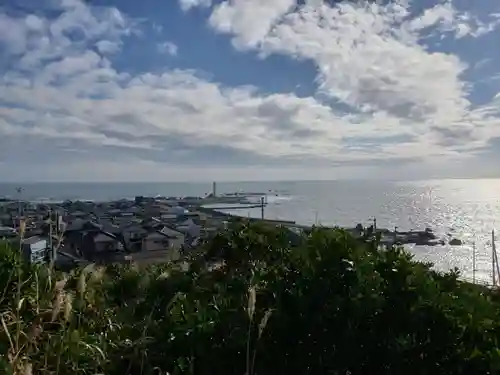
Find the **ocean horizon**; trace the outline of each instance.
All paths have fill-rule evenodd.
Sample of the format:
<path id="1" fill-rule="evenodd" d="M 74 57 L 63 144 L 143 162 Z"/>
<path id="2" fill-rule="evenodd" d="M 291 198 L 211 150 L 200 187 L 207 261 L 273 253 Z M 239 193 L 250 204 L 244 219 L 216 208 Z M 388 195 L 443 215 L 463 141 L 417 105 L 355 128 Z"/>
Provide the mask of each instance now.
<path id="1" fill-rule="evenodd" d="M 491 230 L 500 229 L 500 179 L 435 179 L 404 181 L 355 180 L 217 182 L 217 193 L 226 193 L 239 191 L 268 193 L 268 204 L 265 209 L 265 217 L 270 219 L 293 220 L 301 224 L 316 224 L 330 226 L 352 227 L 359 223 L 369 225 L 375 217 L 378 226 L 391 229 L 395 227 L 401 230 L 422 230 L 427 227 L 434 229 L 438 235 L 458 238 L 464 241 L 464 246 L 408 247 L 417 259 L 433 262 L 438 270 L 446 270 L 456 267 L 461 270 L 466 278 L 472 277 L 472 247 L 475 242 L 477 250 L 477 279 L 487 282 L 491 277 Z M 212 182 L 75 182 L 44 182 L 40 183 L 0 183 L 0 196 L 26 200 L 108 200 L 134 197 L 139 195 L 150 196 L 202 196 L 212 191 Z M 243 216 L 260 217 L 260 208 L 227 212 Z M 23 187 L 22 194 L 16 193 L 16 187 Z"/>

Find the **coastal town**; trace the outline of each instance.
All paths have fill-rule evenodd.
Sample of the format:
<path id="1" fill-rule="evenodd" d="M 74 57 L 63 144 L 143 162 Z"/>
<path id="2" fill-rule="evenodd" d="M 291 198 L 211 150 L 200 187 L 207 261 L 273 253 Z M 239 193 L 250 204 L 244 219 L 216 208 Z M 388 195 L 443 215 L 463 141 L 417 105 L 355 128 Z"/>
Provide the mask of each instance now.
<path id="1" fill-rule="evenodd" d="M 4 199 L 0 207 L 0 237 L 8 239 L 19 239 L 22 230 L 22 251 L 29 262 L 39 262 L 48 257 L 54 260 L 58 266 L 65 268 L 73 266 L 78 263 L 113 263 L 134 262 L 145 263 L 178 259 L 195 247 L 202 241 L 226 227 L 230 218 L 226 215 L 203 207 L 208 204 L 240 204 L 249 203 L 244 196 L 232 195 L 217 197 L 212 193 L 205 197 L 148 197 L 138 196 L 131 200 L 124 199 L 105 202 L 81 201 L 67 201 L 56 203 L 29 202 L 18 200 Z"/>
<path id="2" fill-rule="evenodd" d="M 35 263 L 52 260 L 61 268 L 72 268 L 80 264 L 95 263 L 124 263 L 131 262 L 145 264 L 181 259 L 187 255 L 201 243 L 225 228 L 235 218 L 218 210 L 236 206 L 243 208 L 261 207 L 263 211 L 266 204 L 265 193 L 239 193 L 217 194 L 216 183 L 213 183 L 213 191 L 203 197 L 190 196 L 182 197 L 157 196 L 153 197 L 137 196 L 133 199 L 123 199 L 99 202 L 84 200 L 53 202 L 36 202 L 19 199 L 0 198 L 0 238 L 15 241 L 21 240 L 21 249 L 27 261 Z"/>
<path id="3" fill-rule="evenodd" d="M 311 226 L 297 224 L 293 221 L 264 219 L 264 209 L 267 204 L 267 193 L 235 193 L 217 194 L 215 182 L 212 192 L 204 197 L 151 197 L 137 196 L 133 199 L 124 199 L 101 202 L 90 201 L 32 202 L 19 199 L 2 198 L 0 204 L 0 238 L 15 240 L 21 239 L 21 250 L 25 258 L 30 262 L 54 261 L 55 265 L 64 269 L 70 269 L 82 264 L 95 263 L 99 264 L 132 262 L 142 264 L 181 259 L 192 252 L 200 244 L 228 226 L 235 217 L 219 210 L 226 208 L 261 208 L 261 217 L 252 219 L 286 227 L 292 235 L 311 228 Z M 347 230 L 355 237 L 379 233 L 381 245 L 405 244 L 410 243 L 418 245 L 438 246 L 446 244 L 443 239 L 438 239 L 430 228 L 420 231 L 400 232 L 377 228 L 375 220 L 372 225 L 366 228 L 359 224 Z M 460 246 L 461 240 L 453 239 L 447 244 Z"/>

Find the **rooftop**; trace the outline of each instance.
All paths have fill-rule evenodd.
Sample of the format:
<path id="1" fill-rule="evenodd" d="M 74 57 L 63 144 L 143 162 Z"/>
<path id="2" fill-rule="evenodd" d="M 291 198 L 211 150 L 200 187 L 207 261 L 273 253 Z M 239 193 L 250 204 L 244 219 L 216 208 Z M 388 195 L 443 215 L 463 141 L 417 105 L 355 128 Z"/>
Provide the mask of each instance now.
<path id="1" fill-rule="evenodd" d="M 47 240 L 42 238 L 38 236 L 33 236 L 22 240 L 22 244 L 25 245 L 29 245 L 44 241 L 48 241 Z"/>

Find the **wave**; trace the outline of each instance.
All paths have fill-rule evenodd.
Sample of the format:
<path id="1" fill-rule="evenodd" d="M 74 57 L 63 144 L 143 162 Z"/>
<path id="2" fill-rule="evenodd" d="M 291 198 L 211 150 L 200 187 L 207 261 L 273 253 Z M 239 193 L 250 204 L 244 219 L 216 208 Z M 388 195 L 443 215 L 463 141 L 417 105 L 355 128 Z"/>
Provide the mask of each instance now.
<path id="1" fill-rule="evenodd" d="M 267 202 L 270 203 L 278 203 L 282 201 L 289 201 L 293 199 L 293 196 L 277 195 L 267 195 Z"/>

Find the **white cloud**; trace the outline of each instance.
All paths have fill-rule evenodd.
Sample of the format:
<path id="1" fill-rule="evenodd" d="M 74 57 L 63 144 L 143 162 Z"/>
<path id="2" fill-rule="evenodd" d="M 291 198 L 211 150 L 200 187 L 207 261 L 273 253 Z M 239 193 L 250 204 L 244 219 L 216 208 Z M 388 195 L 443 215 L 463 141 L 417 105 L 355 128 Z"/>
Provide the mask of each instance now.
<path id="1" fill-rule="evenodd" d="M 411 126 L 417 134 L 424 134 L 437 125 L 460 128 L 470 123 L 471 119 L 483 123 L 477 127 L 488 126 L 492 131 L 493 118 L 477 118 L 468 99 L 468 85 L 461 78 L 468 66 L 455 55 L 428 51 L 425 45 L 418 44 L 426 28 L 432 27 L 455 33 L 460 37 L 467 20 L 471 20 L 471 33 L 480 34 L 483 23 L 474 29 L 474 20 L 466 13 L 460 13 L 448 2 L 427 10 L 419 17 L 410 17 L 409 5 L 402 1 L 384 5 L 376 4 L 362 5 L 344 2 L 333 8 L 325 4 L 307 5 L 292 13 L 280 0 L 270 1 L 250 7 L 248 2 L 234 0 L 224 2 L 214 8 L 209 22 L 217 31 L 232 34 L 238 48 L 257 49 L 264 57 L 270 54 L 279 53 L 313 61 L 318 69 L 318 81 L 321 92 L 360 111 L 370 114 L 380 112 L 399 119 L 400 127 Z"/>
<path id="2" fill-rule="evenodd" d="M 22 56 L 16 63 L 19 68 L 27 70 L 37 69 L 46 61 L 60 58 L 79 51 L 83 48 L 90 47 L 93 43 L 103 53 L 114 53 L 119 47 L 123 36 L 135 31 L 136 25 L 130 21 L 115 8 L 92 8 L 87 6 L 79 0 L 66 0 L 52 3 L 59 6 L 62 10 L 61 16 L 51 20 L 30 14 L 23 17 L 12 17 L 0 13 L 0 45 L 7 46 L 3 58 L 9 58 L 13 56 Z M 39 5 L 43 7 L 44 1 Z M 67 36 L 72 33 L 72 37 Z"/>
<path id="3" fill-rule="evenodd" d="M 296 4 L 296 0 L 276 0 L 272 1 L 266 0 L 257 0 L 253 1 L 241 0 L 233 0 L 230 2 L 225 1 L 215 7 L 210 18 L 210 24 L 218 30 L 222 32 L 231 33 L 236 36 L 234 42 L 236 46 L 249 47 L 254 47 L 263 40 L 279 19 L 284 14 L 293 8 Z"/>
<path id="4" fill-rule="evenodd" d="M 325 157 L 336 154 L 335 149 L 330 142 L 337 140 L 349 125 L 348 121 L 341 122 L 335 132 L 331 125 L 331 121 L 338 121 L 330 109 L 318 103 L 312 98 L 299 98 L 293 95 L 280 95 L 258 96 L 249 88 L 225 88 L 194 76 L 189 72 L 175 71 L 161 75 L 147 74 L 135 77 L 122 87 L 111 81 L 100 89 L 110 98 L 103 100 L 82 99 L 80 95 L 93 93 L 99 85 L 98 78 L 88 74 L 99 69 L 100 62 L 89 53 L 78 58 L 62 60 L 57 66 L 48 65 L 42 77 L 41 84 L 34 87 L 11 87 L 8 96 L 0 96 L 2 100 L 23 101 L 24 105 L 33 109 L 17 110 L 10 117 L 12 122 L 39 112 L 51 113 L 68 112 L 72 115 L 62 115 L 59 120 L 53 117 L 43 122 L 35 134 L 49 137 L 64 136 L 70 138 L 85 139 L 92 143 L 101 144 L 102 136 L 90 137 L 72 131 L 75 127 L 90 134 L 97 126 L 105 124 L 105 130 L 134 134 L 137 138 L 176 135 L 184 138 L 186 143 L 203 146 L 229 145 L 234 148 L 272 157 L 299 155 Z M 308 132 L 311 128 L 324 134 L 294 141 L 289 138 L 295 132 Z M 55 89 L 47 87 L 47 83 L 63 78 L 66 83 Z M 34 134 L 32 128 L 17 127 L 19 134 Z"/>
<path id="5" fill-rule="evenodd" d="M 210 7 L 213 1 L 209 0 L 179 0 L 180 5 L 182 10 L 184 11 L 188 11 L 193 8 L 198 7 Z"/>
<path id="6" fill-rule="evenodd" d="M 101 40 L 96 43 L 96 45 L 98 49 L 101 54 L 112 54 L 116 53 L 120 51 L 121 45 L 119 42 L 113 42 L 106 40 Z"/>
<path id="7" fill-rule="evenodd" d="M 0 78 L 0 103 L 8 103 L 0 108 L 0 149 L 6 150 L 21 141 L 34 145 L 48 142 L 52 151 L 69 158 L 68 150 L 81 150 L 92 161 L 70 160 L 88 176 L 96 159 L 117 173 L 98 172 L 112 180 L 138 169 L 149 175 L 162 166 L 189 160 L 195 154 L 197 168 L 214 160 L 219 152 L 219 163 L 266 165 L 271 176 L 280 164 L 289 170 L 299 162 L 303 173 L 311 165 L 318 174 L 333 166 L 340 171 L 339 164 L 367 166 L 377 162 L 390 163 L 403 159 L 418 160 L 425 165 L 470 157 L 473 150 L 483 147 L 500 132 L 496 125 L 500 112 L 500 104 L 497 100 L 475 108 L 469 100 L 468 86 L 462 77 L 468 66 L 455 55 L 429 51 L 420 41 L 426 30 L 433 27 L 444 27 L 454 35 L 461 14 L 447 4 L 415 19 L 403 3 L 361 6 L 343 3 L 335 8 L 311 2 L 295 12 L 291 0 L 245 2 L 235 0 L 214 6 L 209 22 L 219 32 L 232 34 L 236 48 L 258 51 L 261 55 L 280 54 L 314 62 L 317 68 L 318 96 L 300 97 L 294 93 L 265 94 L 251 86 L 229 87 L 203 78 L 195 71 L 165 70 L 161 73 L 138 73 L 134 75 L 118 70 L 105 55 L 117 52 L 133 24 L 116 9 L 102 8 L 98 11 L 75 0 L 65 0 L 62 4 L 65 10 L 58 19 L 1 17 L 14 33 L 0 35 L 1 42 L 7 47 L 15 67 Z M 161 51 L 171 55 L 177 55 L 177 46 L 167 41 Z M 185 10 L 197 5 L 209 7 L 211 2 L 181 1 Z M 322 95 L 345 106 L 342 110 L 317 99 Z M 66 35 L 69 30 L 78 37 L 71 39 Z M 47 167 L 55 177 L 57 167 Z"/>
<path id="8" fill-rule="evenodd" d="M 29 14 L 25 19 L 26 25 L 29 31 L 38 32 L 42 32 L 45 27 L 45 21 L 39 17 L 35 15 L 34 15 Z"/>
<path id="9" fill-rule="evenodd" d="M 178 52 L 178 46 L 175 44 L 171 42 L 163 42 L 158 45 L 158 51 L 161 53 L 166 54 L 172 56 L 177 56 Z"/>
<path id="10" fill-rule="evenodd" d="M 412 118 L 421 121 L 433 119 L 439 121 L 449 121 L 461 116 L 467 104 L 465 86 L 459 78 L 467 66 L 455 56 L 438 53 L 429 53 L 417 43 L 416 35 L 408 32 L 404 20 L 407 15 L 406 8 L 397 5 L 384 8 L 376 6 L 361 8 L 350 4 L 333 9 L 325 5 L 317 9 L 303 8 L 300 12 L 287 15 L 281 24 L 277 25 L 262 41 L 261 48 L 264 53 L 281 52 L 312 60 L 318 65 L 320 87 L 323 92 L 351 106 L 367 112 L 376 111 L 386 111 L 397 117 Z"/>
<path id="11" fill-rule="evenodd" d="M 39 76 L 39 83 L 29 86 L 19 85 L 9 87 L 8 96 L 0 94 L 0 99 L 23 103 L 25 109 L 3 109 L 0 115 L 9 120 L 1 131 L 11 136 L 57 139 L 64 138 L 99 146 L 133 147 L 154 151 L 160 149 L 162 136 L 182 140 L 185 147 L 199 148 L 224 146 L 262 157 L 295 157 L 339 162 L 385 160 L 404 157 L 428 158 L 446 153 L 440 148 L 429 149 L 433 141 L 429 139 L 412 144 L 408 143 L 398 148 L 391 144 L 380 153 L 373 149 L 353 151 L 342 141 L 350 137 L 372 137 L 376 140 L 399 135 L 403 131 L 418 137 L 418 131 L 403 128 L 404 124 L 393 117 L 380 113 L 374 116 L 341 115 L 312 98 L 300 98 L 292 94 L 260 95 L 251 87 L 229 88 L 201 79 L 186 71 L 174 71 L 158 75 L 148 73 L 131 78 L 122 77 L 94 54 L 87 52 L 78 57 L 68 58 L 47 66 Z M 26 122 L 36 120 L 37 127 L 22 126 Z M 106 99 L 92 99 L 88 96 L 97 94 Z M 50 85 L 55 81 L 59 82 L 57 88 Z M 39 113 L 47 114 L 40 118 Z"/>
<path id="12" fill-rule="evenodd" d="M 413 19 L 408 23 L 410 30 L 418 32 L 430 27 L 435 27 L 434 32 L 446 33 L 450 32 L 455 34 L 455 37 L 459 39 L 468 36 L 476 38 L 494 31 L 500 24 L 499 20 L 495 16 L 491 17 L 487 20 L 481 20 L 474 16 L 468 12 L 460 12 L 454 7 L 451 0 L 447 0 L 425 10 L 420 16 Z"/>

